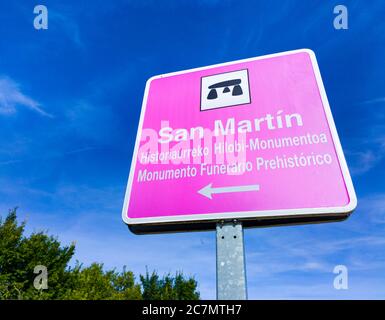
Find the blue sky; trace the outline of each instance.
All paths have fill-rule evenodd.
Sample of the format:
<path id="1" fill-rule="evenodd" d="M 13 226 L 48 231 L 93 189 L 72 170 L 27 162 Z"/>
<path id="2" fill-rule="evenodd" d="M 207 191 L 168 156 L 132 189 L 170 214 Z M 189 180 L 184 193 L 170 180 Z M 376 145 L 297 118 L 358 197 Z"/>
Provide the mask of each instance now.
<path id="1" fill-rule="evenodd" d="M 94 261 L 102 262 L 109 268 L 126 266 L 137 273 L 144 273 L 146 266 L 161 273 L 183 270 L 187 275 L 195 275 L 203 298 L 215 298 L 215 232 L 138 236 L 131 234 L 121 220 L 121 211 L 146 78 L 153 75 L 300 48 L 310 48 L 315 51 L 340 137 L 358 196 L 358 210 L 346 221 L 340 223 L 245 230 L 245 240 L 249 299 L 278 298 L 385 298 L 385 292 L 385 50 L 385 4 L 381 1 L 246 1 L 206 0 L 152 1 L 148 0 L 82 1 L 2 1 L 0 5 L 0 213 L 3 217 L 11 207 L 19 206 L 19 217 L 28 221 L 28 232 L 44 230 L 56 235 L 64 243 L 77 242 L 76 259 L 88 264 Z M 333 7 L 338 4 L 346 4 L 349 14 L 349 30 L 335 30 L 333 26 Z M 38 4 L 46 4 L 49 12 L 49 30 L 33 29 L 33 7 Z M 341 263 L 349 268 L 349 290 L 333 289 L 333 267 Z"/>

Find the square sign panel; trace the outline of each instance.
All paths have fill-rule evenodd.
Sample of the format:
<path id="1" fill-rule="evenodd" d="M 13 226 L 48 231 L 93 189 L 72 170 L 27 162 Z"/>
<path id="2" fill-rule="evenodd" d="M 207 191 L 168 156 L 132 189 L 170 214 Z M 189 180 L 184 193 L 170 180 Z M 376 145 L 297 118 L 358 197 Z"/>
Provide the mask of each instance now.
<path id="1" fill-rule="evenodd" d="M 152 77 L 147 82 L 122 215 L 132 231 L 138 233 L 163 232 L 212 229 L 218 221 L 238 219 L 246 226 L 262 226 L 343 220 L 355 209 L 357 201 L 351 179 L 339 140 L 314 53 L 310 50 L 303 49 Z"/>
<path id="2" fill-rule="evenodd" d="M 209 76 L 202 77 L 201 86 L 201 111 L 207 110 L 239 105 L 251 103 L 250 96 L 248 74 L 248 70 L 243 70 L 223 73 Z"/>

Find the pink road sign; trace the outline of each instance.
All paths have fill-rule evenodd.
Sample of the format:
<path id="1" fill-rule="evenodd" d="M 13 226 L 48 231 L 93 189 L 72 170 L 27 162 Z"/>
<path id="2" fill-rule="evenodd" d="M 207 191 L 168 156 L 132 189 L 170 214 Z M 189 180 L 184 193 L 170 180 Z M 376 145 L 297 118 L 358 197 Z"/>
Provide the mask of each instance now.
<path id="1" fill-rule="evenodd" d="M 341 216 L 353 211 L 357 203 L 355 193 L 339 140 L 314 53 L 310 50 L 302 49 L 152 77 L 147 82 L 122 215 L 125 222 L 130 226 L 152 224 L 180 224 L 234 219 L 247 220 L 281 217 L 290 218 L 310 216 L 319 217 L 330 215 Z"/>

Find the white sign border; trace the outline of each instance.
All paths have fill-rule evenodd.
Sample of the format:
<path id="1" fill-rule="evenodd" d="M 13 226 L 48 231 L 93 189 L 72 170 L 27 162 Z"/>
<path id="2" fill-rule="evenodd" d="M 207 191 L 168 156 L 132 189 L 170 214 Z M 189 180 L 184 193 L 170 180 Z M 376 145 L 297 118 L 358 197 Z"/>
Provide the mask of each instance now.
<path id="1" fill-rule="evenodd" d="M 345 158 L 338 135 L 325 90 L 314 51 L 310 49 L 300 49 L 283 52 L 218 64 L 197 68 L 164 74 L 151 77 L 147 80 L 145 90 L 140 117 L 134 150 L 128 180 L 122 212 L 122 219 L 128 225 L 141 225 L 168 224 L 172 223 L 179 224 L 185 222 L 205 222 L 221 220 L 242 219 L 285 217 L 296 216 L 296 217 L 317 216 L 327 216 L 331 214 L 344 214 L 352 212 L 357 206 L 357 199 Z M 147 101 L 151 80 L 167 77 L 224 66 L 287 55 L 305 52 L 309 54 L 317 82 L 332 138 L 344 179 L 350 201 L 347 205 L 336 207 L 303 208 L 293 209 L 250 211 L 185 215 L 155 217 L 137 218 L 128 218 L 128 207 L 137 159 L 138 152 L 143 125 Z"/>

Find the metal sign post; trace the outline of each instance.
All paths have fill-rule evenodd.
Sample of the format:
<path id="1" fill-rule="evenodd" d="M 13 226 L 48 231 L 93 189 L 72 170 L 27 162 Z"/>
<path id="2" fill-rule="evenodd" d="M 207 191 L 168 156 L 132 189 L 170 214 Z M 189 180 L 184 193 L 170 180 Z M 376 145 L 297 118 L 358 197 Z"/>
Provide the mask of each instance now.
<path id="1" fill-rule="evenodd" d="M 232 222 L 222 222 L 217 224 L 216 229 L 216 252 L 217 274 L 217 300 L 243 300 L 247 299 L 245 261 L 243 233 L 242 223 L 235 220 Z"/>

